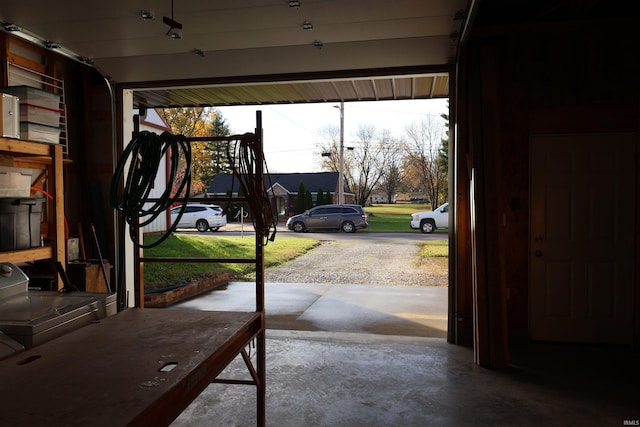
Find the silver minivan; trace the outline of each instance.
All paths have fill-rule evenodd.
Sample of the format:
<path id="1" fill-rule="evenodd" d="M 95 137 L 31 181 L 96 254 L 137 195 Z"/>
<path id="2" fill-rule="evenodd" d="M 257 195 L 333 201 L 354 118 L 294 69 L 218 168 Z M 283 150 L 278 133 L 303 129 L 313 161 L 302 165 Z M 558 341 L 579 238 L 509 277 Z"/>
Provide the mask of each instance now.
<path id="1" fill-rule="evenodd" d="M 362 207 L 358 205 L 321 205 L 308 210 L 301 214 L 290 217 L 287 221 L 287 225 L 288 229 L 299 232 L 318 230 L 341 230 L 346 233 L 352 233 L 360 229 L 368 228 L 368 216 Z"/>

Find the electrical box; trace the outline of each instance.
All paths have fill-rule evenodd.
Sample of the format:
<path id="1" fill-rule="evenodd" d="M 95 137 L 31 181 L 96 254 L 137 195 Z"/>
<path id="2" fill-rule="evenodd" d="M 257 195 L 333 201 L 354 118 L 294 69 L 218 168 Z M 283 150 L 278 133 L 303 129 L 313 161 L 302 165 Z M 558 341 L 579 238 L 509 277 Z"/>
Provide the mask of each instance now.
<path id="1" fill-rule="evenodd" d="M 19 98 L 13 95 L 2 93 L 0 99 L 2 113 L 0 116 L 0 128 L 2 137 L 16 138 L 20 139 L 20 115 Z"/>

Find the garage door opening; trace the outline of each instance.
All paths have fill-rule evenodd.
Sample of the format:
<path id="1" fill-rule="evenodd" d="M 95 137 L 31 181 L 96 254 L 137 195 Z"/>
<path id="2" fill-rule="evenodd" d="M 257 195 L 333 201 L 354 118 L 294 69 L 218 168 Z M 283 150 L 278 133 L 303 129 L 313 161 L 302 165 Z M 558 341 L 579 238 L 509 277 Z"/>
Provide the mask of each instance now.
<path id="1" fill-rule="evenodd" d="M 447 358 L 446 353 L 439 353 L 446 344 L 449 309 L 447 286 L 407 286 L 402 284 L 402 278 L 396 278 L 391 285 L 365 285 L 349 283 L 332 284 L 324 283 L 291 283 L 271 282 L 265 275 L 266 329 L 256 348 L 255 359 L 260 371 L 264 376 L 265 366 L 293 363 L 302 374 L 315 376 L 313 367 L 328 362 L 317 360 L 328 354 L 311 351 L 306 362 L 299 360 L 288 362 L 290 356 L 300 357 L 300 351 L 309 349 L 317 344 L 339 350 L 339 354 L 330 364 L 339 363 L 345 375 L 373 379 L 380 374 L 398 379 L 397 372 L 409 374 L 414 382 L 432 370 L 424 370 L 426 360 L 434 356 L 434 351 Z M 354 238 L 365 239 L 364 248 L 359 251 L 358 260 L 367 257 L 371 247 L 381 247 L 389 241 L 392 234 L 397 244 L 412 247 L 416 252 L 424 241 L 439 240 L 448 241 L 448 230 L 444 228 L 428 234 L 410 228 L 411 215 L 404 213 L 399 221 L 401 231 L 389 230 L 375 234 L 373 226 L 378 218 L 372 211 L 370 228 L 353 234 L 340 232 L 322 233 L 329 252 L 340 257 L 337 246 L 352 244 Z M 215 291 L 172 308 L 178 309 L 191 308 L 215 311 L 252 311 L 256 300 L 256 283 L 248 282 L 231 282 L 226 292 Z M 238 126 L 229 121 L 233 126 L 230 133 L 251 129 L 256 110 L 261 112 L 265 159 L 270 173 L 298 173 L 274 170 L 271 159 L 275 156 L 280 157 L 288 153 L 269 153 L 269 118 L 264 114 L 277 106 L 250 106 L 248 120 Z M 412 197 L 408 195 L 402 200 L 388 200 L 396 203 L 370 202 L 366 209 L 373 211 L 381 206 L 391 208 L 405 205 L 412 211 L 432 209 L 423 196 Z M 345 364 L 344 352 L 358 351 L 354 346 L 359 340 L 376 340 L 361 355 L 376 361 L 374 372 L 368 371 L 373 366 L 359 363 Z M 367 274 L 374 278 L 388 263 L 394 250 L 388 250 L 374 268 L 359 269 L 357 261 L 349 266 L 353 278 Z M 234 381 L 243 381 L 238 376 L 246 375 L 245 356 L 236 358 L 229 367 L 230 378 Z M 248 405 L 254 401 L 241 391 L 219 385 L 225 389 L 219 394 L 241 393 L 243 397 L 229 397 L 235 403 L 248 399 Z M 219 387 L 211 386 L 202 400 L 209 408 L 217 398 Z M 328 123 L 339 124 L 340 115 L 335 103 L 324 103 L 323 107 L 335 116 Z M 390 368 L 388 358 L 389 352 L 396 353 L 397 371 Z M 320 146 L 309 151 L 321 163 L 323 158 Z M 188 421 L 199 408 L 194 404 L 185 414 Z M 354 142 L 346 130 L 343 142 L 347 148 Z M 286 229 L 278 233 L 276 241 L 287 233 L 300 234 Z M 227 232 L 224 226 L 218 232 L 209 234 L 216 238 Z M 345 103 L 345 122 L 347 122 L 350 103 Z M 293 164 L 300 156 L 300 152 L 293 151 Z M 400 145 L 399 138 L 388 138 L 392 143 Z M 258 394 L 258 407 L 263 401 L 265 395 Z M 346 392 L 349 387 L 339 387 L 338 393 Z M 203 304 L 207 307 L 189 307 L 189 304 Z M 289 380 L 277 376 L 285 384 L 291 384 Z M 386 386 L 381 388 L 392 393 L 393 388 Z M 239 232 L 248 237 L 248 228 Z M 279 134 L 277 129 L 272 133 L 276 140 Z M 316 263 L 316 268 L 331 267 Z M 420 387 L 416 384 L 408 386 L 414 390 Z M 408 273 L 406 268 L 397 275 Z M 353 106 L 365 104 L 354 101 Z M 403 380 L 403 388 L 410 383 Z M 284 147 L 290 149 L 295 142 Z M 312 235 L 306 232 L 302 238 Z M 431 114 L 437 119 L 440 114 Z M 387 108 L 387 119 L 391 114 Z"/>
<path id="2" fill-rule="evenodd" d="M 446 149 L 447 99 L 427 100 L 251 106 L 217 107 L 208 115 L 231 134 L 241 133 L 260 109 L 263 120 L 264 150 L 267 169 L 265 183 L 279 218 L 276 245 L 283 239 L 301 238 L 320 242 L 312 252 L 265 273 L 268 325 L 273 329 L 337 331 L 438 338 L 446 338 L 448 310 L 448 223 L 439 217 L 436 229 L 410 228 L 413 213 L 430 212 L 447 201 Z M 336 179 L 339 174 L 338 149 L 345 146 L 343 169 L 345 202 L 364 205 L 369 225 L 353 234 L 321 229 L 298 234 L 287 227 L 287 219 L 311 207 L 335 202 L 337 196 Z M 233 282 L 224 289 L 179 305 L 183 307 L 217 310 L 250 308 L 254 297 L 251 284 Z M 251 220 L 228 209 L 227 224 L 215 231 L 215 237 L 238 236 L 251 237 Z M 230 181 L 222 173 L 215 175 L 206 193 L 206 198 L 229 195 Z M 300 191 L 305 191 L 309 205 L 303 206 Z M 181 232 L 212 236 L 212 232 L 197 233 L 192 229 Z M 171 119 L 180 115 L 172 111 L 167 122 L 172 127 Z"/>

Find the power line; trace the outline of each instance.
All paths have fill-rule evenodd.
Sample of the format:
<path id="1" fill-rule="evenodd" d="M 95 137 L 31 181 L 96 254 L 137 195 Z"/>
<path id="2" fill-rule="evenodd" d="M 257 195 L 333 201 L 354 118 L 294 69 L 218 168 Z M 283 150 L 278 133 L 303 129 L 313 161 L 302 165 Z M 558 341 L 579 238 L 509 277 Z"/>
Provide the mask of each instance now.
<path id="1" fill-rule="evenodd" d="M 280 116 L 281 117 L 297 126 L 298 127 L 315 136 L 316 132 L 309 129 L 301 125 L 297 122 L 293 120 L 289 117 L 281 113 L 281 112 L 274 108 L 274 106 L 268 105 L 269 109 Z"/>
<path id="2" fill-rule="evenodd" d="M 292 149 L 288 149 L 270 150 L 266 148 L 264 149 L 265 153 L 274 154 L 284 153 L 303 152 L 309 152 L 318 151 L 319 153 L 319 149 L 315 148 L 308 148 Z"/>

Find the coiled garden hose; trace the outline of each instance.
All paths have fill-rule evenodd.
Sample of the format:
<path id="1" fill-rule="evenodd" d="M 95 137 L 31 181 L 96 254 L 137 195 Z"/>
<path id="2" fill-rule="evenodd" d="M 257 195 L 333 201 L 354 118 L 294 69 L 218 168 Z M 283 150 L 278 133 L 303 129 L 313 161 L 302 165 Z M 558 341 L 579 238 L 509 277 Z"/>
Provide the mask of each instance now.
<path id="1" fill-rule="evenodd" d="M 109 199 L 112 207 L 117 210 L 123 219 L 120 223 L 120 241 L 123 245 L 126 232 L 125 221 L 129 226 L 129 235 L 133 243 L 140 248 L 149 248 L 157 246 L 169 237 L 175 230 L 186 208 L 191 187 L 191 144 L 184 135 L 173 135 L 166 131 L 160 135 L 147 131 L 140 131 L 125 148 L 118 163 L 111 182 Z M 179 199 L 183 201 L 178 217 L 159 239 L 147 245 L 140 241 L 139 228 L 149 224 L 173 206 Z M 152 198 L 150 196 L 161 166 L 165 161 L 165 155 L 168 160 L 168 184 L 160 196 Z M 123 277 L 118 277 L 117 298 L 122 305 L 122 289 Z M 124 265 L 124 251 L 122 247 L 119 253 L 120 265 Z M 125 170 L 129 171 L 125 178 Z"/>

